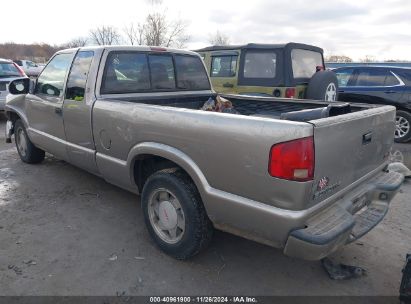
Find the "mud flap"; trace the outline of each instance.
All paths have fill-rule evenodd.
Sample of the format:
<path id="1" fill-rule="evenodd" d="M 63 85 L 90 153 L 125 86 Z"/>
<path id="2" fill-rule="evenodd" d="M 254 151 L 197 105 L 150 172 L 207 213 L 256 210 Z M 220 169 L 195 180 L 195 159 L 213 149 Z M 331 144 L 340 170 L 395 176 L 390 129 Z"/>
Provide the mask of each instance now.
<path id="1" fill-rule="evenodd" d="M 10 143 L 12 142 L 11 139 L 12 133 L 13 135 L 14 127 L 13 122 L 9 120 L 7 120 L 6 124 L 5 133 L 6 143 Z"/>

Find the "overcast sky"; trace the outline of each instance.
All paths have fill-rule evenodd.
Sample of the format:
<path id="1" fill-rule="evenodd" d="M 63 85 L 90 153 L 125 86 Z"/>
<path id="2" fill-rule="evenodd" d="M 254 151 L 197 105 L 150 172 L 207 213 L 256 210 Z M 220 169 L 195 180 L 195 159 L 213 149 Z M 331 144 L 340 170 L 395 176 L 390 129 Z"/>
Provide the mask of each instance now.
<path id="1" fill-rule="evenodd" d="M 346 55 L 358 60 L 369 55 L 381 60 L 394 59 L 411 60 L 411 0 L 329 0 L 304 1 L 282 0 L 249 0 L 245 1 L 213 0 L 198 1 L 192 0 L 164 0 L 163 5 L 168 8 L 168 14 L 173 17 L 179 16 L 188 22 L 188 33 L 191 39 L 187 47 L 192 49 L 209 45 L 209 36 L 218 30 L 230 37 L 230 43 L 237 44 L 252 42 L 263 43 L 301 42 L 320 46 L 326 51 L 326 55 Z M 2 3 L 0 23 L 0 42 L 13 41 L 19 43 L 43 42 L 53 44 L 59 44 L 80 36 L 87 36 L 91 28 L 104 24 L 115 26 L 120 30 L 132 22 L 142 21 L 149 8 L 148 0 L 121 0 L 101 1 L 74 0 L 66 1 L 38 0 L 34 1 L 22 0 L 15 2 L 7 0 Z"/>

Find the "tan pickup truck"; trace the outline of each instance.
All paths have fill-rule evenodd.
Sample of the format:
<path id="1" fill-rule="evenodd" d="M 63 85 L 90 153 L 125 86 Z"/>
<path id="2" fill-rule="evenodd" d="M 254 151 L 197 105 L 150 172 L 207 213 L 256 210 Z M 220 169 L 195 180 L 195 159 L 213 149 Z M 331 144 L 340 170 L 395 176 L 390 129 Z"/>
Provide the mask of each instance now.
<path id="1" fill-rule="evenodd" d="M 45 151 L 101 177 L 108 182 L 141 195 L 141 202 L 147 228 L 153 239 L 164 252 L 178 259 L 189 258 L 208 245 L 215 227 L 281 249 L 288 255 L 313 260 L 322 258 L 344 245 L 361 237 L 382 220 L 388 210 L 390 202 L 403 182 L 403 175 L 388 170 L 389 151 L 393 142 L 395 109 L 391 106 L 376 106 L 306 100 L 303 104 L 300 100 L 234 95 L 226 95 L 219 99 L 213 91 L 202 60 L 197 53 L 152 47 L 130 47 L 108 46 L 62 50 L 54 55 L 36 80 L 24 79 L 11 81 L 5 109 L 7 116 L 6 140 L 11 143 L 13 133 L 19 155 L 25 163 L 39 163 L 44 159 Z"/>

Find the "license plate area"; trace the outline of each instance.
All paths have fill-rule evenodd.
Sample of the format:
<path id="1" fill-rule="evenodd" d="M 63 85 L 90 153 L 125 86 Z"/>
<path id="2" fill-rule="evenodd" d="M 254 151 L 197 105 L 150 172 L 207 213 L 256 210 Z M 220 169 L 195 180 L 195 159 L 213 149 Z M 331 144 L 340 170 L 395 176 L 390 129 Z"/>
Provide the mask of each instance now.
<path id="1" fill-rule="evenodd" d="M 351 214 L 355 214 L 357 213 L 369 205 L 371 201 L 368 197 L 367 194 L 363 194 L 356 198 L 352 201 Z"/>

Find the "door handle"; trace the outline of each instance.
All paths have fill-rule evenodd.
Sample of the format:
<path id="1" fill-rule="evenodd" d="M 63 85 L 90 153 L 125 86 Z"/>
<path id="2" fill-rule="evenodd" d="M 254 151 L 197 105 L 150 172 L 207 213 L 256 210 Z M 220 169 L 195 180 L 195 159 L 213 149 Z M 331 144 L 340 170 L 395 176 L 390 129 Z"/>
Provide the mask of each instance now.
<path id="1" fill-rule="evenodd" d="M 62 108 L 58 107 L 55 108 L 55 113 L 59 115 L 62 115 Z"/>
<path id="2" fill-rule="evenodd" d="M 233 88 L 235 86 L 233 84 L 229 83 L 225 83 L 224 82 L 223 87 L 229 88 Z"/>
<path id="3" fill-rule="evenodd" d="M 362 139 L 363 146 L 364 145 L 371 143 L 372 139 L 372 132 L 367 132 L 369 133 L 363 134 Z"/>
<path id="4" fill-rule="evenodd" d="M 389 91 L 385 91 L 385 93 L 389 94 L 396 93 L 396 92 L 392 90 L 387 90 Z"/>

